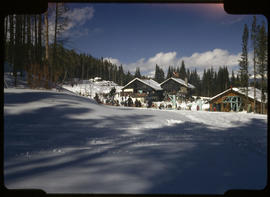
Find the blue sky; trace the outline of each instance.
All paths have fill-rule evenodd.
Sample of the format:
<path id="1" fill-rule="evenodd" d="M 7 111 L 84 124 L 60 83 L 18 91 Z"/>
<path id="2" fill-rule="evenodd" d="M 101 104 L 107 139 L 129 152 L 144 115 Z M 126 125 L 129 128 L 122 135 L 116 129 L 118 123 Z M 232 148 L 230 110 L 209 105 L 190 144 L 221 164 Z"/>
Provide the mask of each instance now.
<path id="1" fill-rule="evenodd" d="M 80 4 L 67 4 L 70 9 L 68 15 L 70 18 L 70 24 L 65 34 L 69 39 L 68 47 L 73 48 L 79 52 L 87 53 L 98 58 L 102 57 L 118 65 L 122 64 L 125 70 L 129 70 L 134 73 L 136 67 L 140 67 L 142 74 L 153 76 L 155 64 L 160 65 L 166 72 L 169 65 L 178 66 L 184 60 L 187 68 L 191 69 L 196 68 L 201 73 L 204 68 L 208 68 L 212 66 L 216 68 L 220 66 L 226 65 L 231 69 L 237 70 L 238 61 L 241 51 L 241 40 L 244 24 L 246 23 L 251 27 L 252 20 L 252 16 L 246 15 L 230 15 L 226 14 L 221 4 L 166 4 L 114 3 L 107 4 L 95 3 L 84 3 Z M 261 22 L 266 17 L 257 15 L 257 19 Z"/>

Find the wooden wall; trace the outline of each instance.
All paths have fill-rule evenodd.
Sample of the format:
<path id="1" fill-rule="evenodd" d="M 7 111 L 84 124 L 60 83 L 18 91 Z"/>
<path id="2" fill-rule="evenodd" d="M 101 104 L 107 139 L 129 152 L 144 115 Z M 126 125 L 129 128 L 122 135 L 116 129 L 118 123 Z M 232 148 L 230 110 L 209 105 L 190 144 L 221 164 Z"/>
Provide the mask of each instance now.
<path id="1" fill-rule="evenodd" d="M 166 91 L 168 93 L 177 94 L 175 93 L 180 92 L 184 94 L 187 94 L 187 88 L 184 86 L 178 83 L 171 79 L 169 80 L 160 86 L 164 89 L 162 90 Z"/>
<path id="2" fill-rule="evenodd" d="M 219 107 L 216 107 L 216 111 L 222 111 L 225 112 L 230 111 L 230 105 L 229 103 L 224 106 L 225 105 L 221 102 L 228 96 L 237 96 L 241 97 L 241 100 L 244 101 L 246 100 L 246 98 L 245 96 L 234 91 L 230 91 L 218 97 L 211 101 L 210 102 L 210 111 L 214 111 L 214 104 L 215 104 L 221 107 L 220 108 L 219 110 L 217 108 Z M 256 104 L 256 113 L 261 113 L 261 103 L 257 101 Z M 250 98 L 248 98 L 248 100 L 247 104 L 249 104 L 251 105 L 251 109 L 253 112 L 254 108 L 254 100 Z M 268 105 L 264 104 L 264 113 L 267 113 L 267 106 Z M 247 110 L 247 106 L 243 106 L 244 110 Z"/>

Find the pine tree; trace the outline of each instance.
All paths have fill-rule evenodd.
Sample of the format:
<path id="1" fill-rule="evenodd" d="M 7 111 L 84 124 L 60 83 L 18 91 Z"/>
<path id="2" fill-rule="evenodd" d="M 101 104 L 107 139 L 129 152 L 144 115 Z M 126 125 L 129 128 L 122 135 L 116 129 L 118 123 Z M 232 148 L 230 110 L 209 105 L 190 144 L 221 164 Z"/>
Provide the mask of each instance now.
<path id="1" fill-rule="evenodd" d="M 169 66 L 168 68 L 167 75 L 166 79 L 167 79 L 173 76 L 173 67 Z"/>
<path id="2" fill-rule="evenodd" d="M 242 87 L 245 88 L 246 100 L 246 107 L 247 109 L 248 93 L 248 78 L 249 80 L 248 71 L 248 36 L 249 38 L 248 28 L 246 24 L 245 23 L 242 38 L 242 50 L 241 59 L 239 61 L 239 69 L 241 84 Z"/>
<path id="3" fill-rule="evenodd" d="M 208 88 L 209 92 L 209 96 L 214 96 L 214 91 L 216 84 L 214 82 L 214 70 L 212 66 L 211 69 L 209 71 L 209 90 Z"/>
<path id="4" fill-rule="evenodd" d="M 9 49 L 8 48 L 9 53 L 7 54 L 9 54 L 8 58 L 9 64 L 13 66 L 14 62 L 14 17 L 15 16 L 11 15 L 9 17 L 9 43 L 8 47 Z"/>
<path id="5" fill-rule="evenodd" d="M 48 11 L 46 11 L 45 14 L 44 18 L 45 28 L 45 58 L 48 62 L 49 58 L 49 32 L 48 17 Z"/>
<path id="6" fill-rule="evenodd" d="M 231 87 L 235 87 L 236 85 L 236 80 L 233 69 L 232 71 L 231 82 L 230 83 Z"/>
<path id="7" fill-rule="evenodd" d="M 258 47 L 257 51 L 258 65 L 258 72 L 261 77 L 261 99 L 263 102 L 264 95 L 264 81 L 265 75 L 267 68 L 267 36 L 265 28 L 265 26 L 264 22 L 263 22 L 259 30 L 258 37 Z M 262 101 L 261 104 L 261 113 L 263 113 L 263 103 Z"/>
<path id="8" fill-rule="evenodd" d="M 189 81 L 190 81 L 190 77 L 191 73 L 189 69 L 188 68 L 186 72 L 186 76 L 188 80 Z M 185 78 L 182 79 L 185 80 Z"/>
<path id="9" fill-rule="evenodd" d="M 134 75 L 136 79 L 137 78 L 141 78 L 140 69 L 141 68 L 137 67 Z"/>
<path id="10" fill-rule="evenodd" d="M 164 81 L 164 73 L 163 69 L 156 64 L 155 71 L 155 77 L 154 75 L 155 82 L 156 80 L 159 84 L 160 83 Z"/>
<path id="11" fill-rule="evenodd" d="M 182 59 L 180 71 L 179 72 L 180 78 L 184 80 L 187 76 L 185 65 L 184 61 Z"/>
<path id="12" fill-rule="evenodd" d="M 256 71 L 257 69 L 256 64 L 256 60 L 258 44 L 258 27 L 256 23 L 256 16 L 253 16 L 253 21 L 251 31 L 251 38 L 253 50 L 253 66 L 254 82 L 254 114 L 256 111 L 256 82 L 257 80 L 256 81 L 256 76 L 257 72 Z"/>
<path id="13" fill-rule="evenodd" d="M 64 39 L 60 39 L 61 33 L 64 31 L 68 21 L 66 20 L 68 19 L 66 15 L 64 14 L 67 12 L 67 8 L 64 3 L 55 3 L 55 9 L 54 28 L 54 33 L 52 57 L 52 63 L 49 65 L 51 66 L 50 73 L 50 81 L 56 82 L 58 77 L 59 77 L 59 73 L 57 71 L 61 65 L 59 62 L 61 62 L 56 58 L 58 57 L 57 52 L 58 45 L 63 43 Z"/>
<path id="14" fill-rule="evenodd" d="M 158 81 L 159 75 L 159 68 L 157 64 L 156 63 L 155 69 L 155 73 L 154 78 L 157 82 Z"/>
<path id="15" fill-rule="evenodd" d="M 119 79 L 120 77 L 119 81 L 119 85 L 122 85 L 120 86 L 124 85 L 124 72 L 122 64 L 121 64 L 119 68 Z"/>
<path id="16" fill-rule="evenodd" d="M 194 84 L 196 89 L 196 93 L 197 95 L 201 95 L 201 80 L 199 74 L 197 72 L 196 67 L 195 69 L 196 83 Z"/>
<path id="17" fill-rule="evenodd" d="M 128 71 L 125 77 L 125 84 L 129 83 L 133 78 L 132 74 Z"/>
<path id="18" fill-rule="evenodd" d="M 22 55 L 23 53 L 22 48 L 23 50 L 22 43 L 22 15 L 16 15 L 15 18 L 15 35 L 14 52 L 14 58 L 13 71 L 14 81 L 15 87 L 17 84 L 17 72 L 21 70 L 22 70 L 23 57 Z"/>

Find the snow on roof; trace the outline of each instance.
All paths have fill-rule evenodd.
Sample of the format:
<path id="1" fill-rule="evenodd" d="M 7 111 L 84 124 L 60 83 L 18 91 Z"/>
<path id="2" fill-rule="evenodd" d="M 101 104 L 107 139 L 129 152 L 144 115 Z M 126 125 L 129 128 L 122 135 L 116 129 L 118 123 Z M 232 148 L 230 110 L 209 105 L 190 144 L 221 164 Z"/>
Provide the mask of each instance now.
<path id="1" fill-rule="evenodd" d="M 155 81 L 151 79 L 142 79 L 136 78 L 134 79 L 127 84 L 121 89 L 123 89 L 127 86 L 132 83 L 136 80 L 137 80 L 149 86 L 155 90 L 162 90 L 162 87 L 161 89 L 160 84 Z"/>
<path id="2" fill-rule="evenodd" d="M 220 96 L 225 93 L 229 92 L 231 89 L 231 88 L 228 89 L 212 97 L 210 100 L 211 101 L 216 98 Z"/>
<path id="3" fill-rule="evenodd" d="M 248 87 L 248 97 L 252 98 L 253 100 L 254 98 L 254 87 Z M 256 88 L 255 87 L 256 95 L 256 100 L 260 102 L 261 102 L 261 90 L 260 90 Z M 240 93 L 241 94 L 245 95 L 245 88 L 241 87 L 237 87 L 239 88 L 233 88 L 233 90 Z M 267 94 L 266 92 L 264 93 L 265 97 L 265 101 L 267 102 Z"/>
<path id="4" fill-rule="evenodd" d="M 161 88 L 159 83 L 151 79 L 147 80 L 149 79 L 141 79 L 142 82 L 143 80 L 143 82 L 156 90 L 162 90 L 162 88 Z"/>
<path id="5" fill-rule="evenodd" d="M 243 95 L 245 95 L 245 88 L 241 87 L 236 87 L 232 88 L 233 91 L 237 92 Z M 254 99 L 254 87 L 248 87 L 248 97 L 252 99 Z M 256 100 L 260 102 L 261 102 L 261 90 L 260 90 L 256 88 L 255 87 L 256 93 Z M 231 90 L 231 88 L 228 89 L 216 95 L 209 100 L 211 101 L 216 98 L 220 96 L 225 93 L 229 92 Z M 267 98 L 267 94 L 265 91 L 264 95 L 265 93 L 265 100 L 267 103 L 268 96 Z"/>
<path id="6" fill-rule="evenodd" d="M 193 85 L 189 83 L 186 85 L 186 82 L 183 80 L 179 78 L 174 78 L 172 77 L 168 79 L 161 83 L 160 85 L 164 84 L 166 82 L 171 79 L 175 81 L 180 84 L 189 88 L 193 88 L 192 89 L 196 87 L 194 86 Z"/>

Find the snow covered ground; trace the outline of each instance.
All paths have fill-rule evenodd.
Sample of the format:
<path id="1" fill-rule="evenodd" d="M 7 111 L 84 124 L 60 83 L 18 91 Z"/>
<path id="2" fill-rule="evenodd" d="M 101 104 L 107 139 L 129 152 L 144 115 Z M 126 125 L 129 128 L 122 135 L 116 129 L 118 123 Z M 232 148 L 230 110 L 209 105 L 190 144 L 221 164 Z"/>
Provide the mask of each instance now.
<path id="1" fill-rule="evenodd" d="M 99 105 L 93 100 L 66 92 L 61 92 L 45 90 L 33 90 L 22 88 L 4 89 L 4 182 L 6 187 L 10 189 L 29 188 L 38 188 L 50 193 L 182 193 L 222 194 L 229 189 L 262 189 L 266 186 L 267 172 L 267 116 L 256 114 L 177 110 L 167 110 L 119 107 Z"/>
<path id="2" fill-rule="evenodd" d="M 90 80 L 85 80 L 82 84 L 82 82 L 77 84 L 71 85 L 63 85 L 62 87 L 67 90 L 73 92 L 78 95 L 82 95 L 86 96 L 90 98 L 94 98 L 97 93 L 102 101 L 104 100 L 104 99 L 102 95 L 104 94 L 108 94 L 111 90 L 113 88 L 117 89 L 116 90 L 116 93 L 119 93 L 121 90 L 122 86 L 118 86 L 117 84 L 112 81 L 108 81 L 104 80 L 100 81 L 95 81 L 92 79 Z M 120 103 L 120 101 L 118 97 L 116 95 L 116 99 L 118 99 Z"/>

